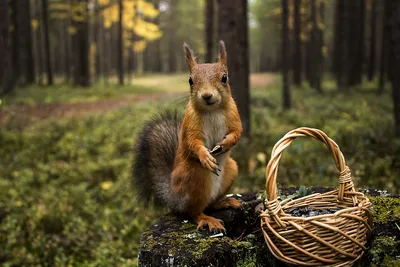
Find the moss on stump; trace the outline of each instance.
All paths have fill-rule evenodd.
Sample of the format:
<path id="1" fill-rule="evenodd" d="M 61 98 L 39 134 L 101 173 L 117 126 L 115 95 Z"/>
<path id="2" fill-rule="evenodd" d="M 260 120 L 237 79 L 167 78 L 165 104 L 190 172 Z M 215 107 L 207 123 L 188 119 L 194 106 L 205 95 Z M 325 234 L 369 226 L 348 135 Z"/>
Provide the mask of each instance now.
<path id="1" fill-rule="evenodd" d="M 255 211 L 262 206 L 261 196 L 254 192 L 235 197 L 243 200 L 243 209 L 239 210 L 228 209 L 216 211 L 205 211 L 210 215 L 223 220 L 228 233 L 222 237 L 211 237 L 215 234 L 205 231 L 198 231 L 193 223 L 187 218 L 168 214 L 164 216 L 147 231 L 141 237 L 139 256 L 139 266 L 158 267 L 183 266 L 247 266 L 255 266 L 282 267 L 287 265 L 276 260 L 268 250 L 259 227 L 260 223 Z M 368 249 L 363 256 L 355 265 L 364 267 L 371 266 L 400 266 L 400 198 L 387 196 L 386 192 L 371 189 L 366 191 L 373 205 L 374 225 L 372 234 L 368 244 Z M 291 188 L 282 190 L 281 195 L 289 195 L 294 193 L 296 189 Z M 324 188 L 314 188 L 313 192 L 323 192 L 329 190 Z"/>

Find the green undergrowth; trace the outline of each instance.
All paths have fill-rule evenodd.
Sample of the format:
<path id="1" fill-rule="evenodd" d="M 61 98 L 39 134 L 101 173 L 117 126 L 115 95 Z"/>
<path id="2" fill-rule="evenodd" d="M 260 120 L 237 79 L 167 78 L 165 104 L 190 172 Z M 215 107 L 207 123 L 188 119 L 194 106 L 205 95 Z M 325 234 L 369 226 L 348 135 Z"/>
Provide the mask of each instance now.
<path id="1" fill-rule="evenodd" d="M 392 193 L 398 194 L 400 190 L 400 140 L 394 137 L 394 126 L 392 108 L 392 102 L 389 90 L 382 96 L 376 96 L 374 84 L 368 83 L 361 88 L 350 89 L 345 92 L 338 92 L 331 81 L 326 81 L 323 86 L 325 93 L 321 95 L 305 85 L 301 88 L 292 88 L 293 109 L 283 112 L 281 106 L 281 94 L 280 85 L 276 84 L 265 89 L 254 90 L 251 97 L 252 107 L 252 143 L 250 147 L 250 153 L 252 157 L 250 163 L 251 177 L 242 177 L 246 184 L 253 185 L 258 189 L 263 188 L 265 181 L 265 164 L 269 160 L 273 146 L 289 131 L 302 126 L 321 129 L 338 144 L 351 171 L 356 187 L 385 189 Z M 296 138 L 284 152 L 279 164 L 278 184 L 285 187 L 302 185 L 311 186 L 338 186 L 338 173 L 330 152 L 322 143 L 310 137 Z"/>
<path id="2" fill-rule="evenodd" d="M 179 100 L 142 103 L 101 114 L 39 122 L 28 126 L 22 131 L 5 125 L 0 132 L 0 266 L 136 266 L 140 235 L 159 217 L 160 211 L 140 205 L 135 199 L 135 192 L 131 185 L 132 148 L 136 135 L 145 120 L 164 108 L 179 107 L 183 110 L 185 101 Z M 284 113 L 281 108 L 281 88 L 278 83 L 267 88 L 260 88 L 252 92 L 252 143 L 250 147 L 250 175 L 241 175 L 235 183 L 234 191 L 248 191 L 252 188 L 263 189 L 265 181 L 265 164 L 268 160 L 273 146 L 286 132 L 297 127 L 306 126 L 320 128 L 338 143 L 353 173 L 356 185 L 365 188 L 372 187 L 385 189 L 393 193 L 399 193 L 400 143 L 394 139 L 391 102 L 388 94 L 378 98 L 367 89 L 338 93 L 330 87 L 323 96 L 306 87 L 293 90 L 294 109 Z M 296 141 L 285 151 L 280 164 L 278 182 L 282 186 L 336 186 L 338 175 L 328 150 L 316 141 L 303 138 Z M 240 157 L 240 149 L 236 148 L 235 157 Z M 58 99 L 65 101 L 61 94 Z"/>
<path id="3" fill-rule="evenodd" d="M 390 221 L 400 221 L 400 198 L 375 197 L 369 196 L 369 198 L 373 206 L 373 213 L 374 223 L 386 223 Z M 400 231 L 400 227 L 398 230 Z"/>

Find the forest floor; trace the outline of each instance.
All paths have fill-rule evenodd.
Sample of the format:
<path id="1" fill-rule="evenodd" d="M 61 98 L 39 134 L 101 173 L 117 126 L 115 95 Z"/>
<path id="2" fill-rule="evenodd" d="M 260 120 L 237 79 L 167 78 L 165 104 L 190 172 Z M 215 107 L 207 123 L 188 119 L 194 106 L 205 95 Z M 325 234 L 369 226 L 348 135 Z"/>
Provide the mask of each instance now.
<path id="1" fill-rule="evenodd" d="M 132 81 L 132 88 L 128 91 L 126 87 L 119 92 L 115 94 L 115 88 L 109 87 L 111 92 L 107 94 L 102 86 L 100 94 L 94 89 L 85 92 L 85 95 L 75 95 L 73 91 L 70 97 L 63 97 L 58 88 L 49 88 L 56 92 L 43 92 L 43 87 L 28 88 L 28 94 L 24 94 L 22 98 L 18 93 L 12 96 L 8 97 L 6 106 L 0 109 L 0 127 L 4 122 L 12 120 L 14 126 L 20 128 L 35 122 L 50 118 L 54 118 L 102 113 L 135 103 L 148 102 L 163 99 L 169 99 L 179 97 L 186 97 L 187 86 L 186 83 L 187 74 L 177 74 L 173 75 L 142 76 L 137 78 Z M 256 73 L 250 75 L 250 83 L 251 88 L 264 88 L 271 84 L 274 80 L 275 74 L 269 73 Z M 37 95 L 36 91 L 41 91 L 40 97 L 35 99 L 29 98 L 30 95 Z M 49 97 L 49 94 L 57 94 Z M 80 88 L 77 90 L 84 90 L 86 89 Z M 22 87 L 21 91 L 26 90 Z M 76 90 L 71 88 L 69 90 Z"/>
<path id="2" fill-rule="evenodd" d="M 152 76 L 136 78 L 134 84 L 121 87 L 75 88 L 60 85 L 52 87 L 17 88 L 16 95 L 3 98 L 0 110 L 13 109 L 15 117 L 9 117 L 0 127 L 0 266 L 137 266 L 137 260 L 140 236 L 166 211 L 153 208 L 138 201 L 136 188 L 132 184 L 132 164 L 134 160 L 132 149 L 145 122 L 160 110 L 172 108 L 183 111 L 188 94 L 187 75 Z M 400 192 L 400 140 L 394 138 L 393 123 L 393 108 L 389 89 L 381 96 L 376 96 L 377 81 L 364 83 L 362 87 L 339 92 L 334 81 L 328 78 L 323 81 L 324 94 L 317 93 L 304 82 L 303 86 L 291 88 L 293 107 L 290 111 L 282 111 L 282 90 L 279 75 L 256 74 L 251 77 L 252 87 L 250 98 L 251 118 L 251 144 L 240 142 L 231 153 L 240 165 L 248 159 L 249 173 L 241 171 L 232 188 L 232 194 L 264 189 L 265 185 L 265 167 L 274 145 L 290 130 L 303 126 L 321 129 L 340 146 L 357 188 L 376 188 L 385 189 L 397 196 Z M 299 138 L 286 149 L 279 163 L 278 183 L 280 188 L 297 186 L 336 187 L 338 174 L 332 156 L 324 145 L 310 138 Z M 28 118 L 44 108 L 47 117 L 20 127 L 13 118 Z M 63 114 L 58 106 L 67 109 Z M 167 98 L 165 94 L 171 94 L 171 98 Z"/>

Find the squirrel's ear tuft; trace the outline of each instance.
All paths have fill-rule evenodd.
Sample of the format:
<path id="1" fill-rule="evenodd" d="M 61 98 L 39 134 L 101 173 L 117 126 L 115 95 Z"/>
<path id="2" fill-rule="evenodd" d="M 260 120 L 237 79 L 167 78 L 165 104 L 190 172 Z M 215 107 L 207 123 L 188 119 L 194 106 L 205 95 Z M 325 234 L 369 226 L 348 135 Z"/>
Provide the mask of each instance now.
<path id="1" fill-rule="evenodd" d="M 190 48 L 186 42 L 185 41 L 183 46 L 185 55 L 186 62 L 189 68 L 189 70 L 193 70 L 192 69 L 197 63 L 193 52 Z"/>
<path id="2" fill-rule="evenodd" d="M 220 40 L 219 43 L 219 54 L 218 59 L 219 57 L 219 63 L 223 64 L 223 65 L 227 66 L 227 54 L 224 41 Z"/>

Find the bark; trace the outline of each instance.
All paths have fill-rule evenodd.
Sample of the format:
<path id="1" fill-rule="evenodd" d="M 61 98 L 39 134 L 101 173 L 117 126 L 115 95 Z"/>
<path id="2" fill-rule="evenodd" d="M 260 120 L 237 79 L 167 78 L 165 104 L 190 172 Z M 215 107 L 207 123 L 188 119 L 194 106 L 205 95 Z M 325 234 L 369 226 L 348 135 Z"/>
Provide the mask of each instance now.
<path id="1" fill-rule="evenodd" d="M 151 43 L 151 47 L 153 48 L 151 56 L 151 65 L 152 71 L 156 72 L 160 72 L 162 71 L 161 48 L 160 50 L 161 43 L 161 39 L 157 39 Z M 158 9 L 159 9 L 160 0 L 153 0 L 153 4 L 157 10 Z M 155 18 L 154 22 L 159 28 L 160 26 L 160 15 Z"/>
<path id="2" fill-rule="evenodd" d="M 322 39 L 321 41 L 322 36 L 321 29 L 319 29 L 317 17 L 317 0 L 311 0 L 311 21 L 312 25 L 311 36 L 311 48 L 309 56 L 310 58 L 311 72 L 310 70 L 311 80 L 311 86 L 317 91 L 321 93 L 322 92 L 321 83 L 321 77 L 323 73 L 322 70 Z"/>
<path id="3" fill-rule="evenodd" d="M 339 84 L 340 79 L 341 80 L 342 80 L 341 73 L 342 75 L 341 68 L 341 63 L 342 47 L 343 27 L 343 23 L 342 19 L 344 11 L 344 5 L 343 0 L 336 0 L 335 7 L 334 31 L 334 43 L 332 59 L 333 59 L 332 70 L 332 71 L 335 76 Z"/>
<path id="4" fill-rule="evenodd" d="M 375 75 L 375 71 L 376 69 L 375 65 L 376 57 L 376 19 L 377 13 L 376 8 L 377 4 L 376 1 L 378 0 L 371 0 L 371 4 L 370 23 L 370 44 L 368 68 L 368 81 L 372 81 Z"/>
<path id="5" fill-rule="evenodd" d="M 11 1 L 11 7 L 12 13 L 11 18 L 13 26 L 12 39 L 12 65 L 13 69 L 12 72 L 12 76 L 14 80 L 13 82 L 14 84 L 18 84 L 20 79 L 20 54 L 19 47 L 20 49 L 19 32 L 19 26 L 20 28 L 18 17 L 19 9 L 18 11 L 18 6 L 19 6 L 17 1 Z"/>
<path id="6" fill-rule="evenodd" d="M 176 49 L 177 45 L 176 40 L 177 39 L 176 32 L 176 19 L 175 19 L 178 0 L 170 0 L 170 11 L 168 21 L 169 19 L 169 24 L 167 29 L 168 35 L 168 61 L 169 65 L 168 70 L 170 72 L 176 72 L 177 70 L 177 64 L 176 59 L 177 61 Z M 178 46 L 181 47 L 181 45 Z"/>
<path id="7" fill-rule="evenodd" d="M 392 85 L 392 94 L 394 115 L 395 129 L 395 133 L 396 137 L 400 138 L 400 75 L 399 77 L 400 71 L 400 0 L 392 0 L 390 8 L 391 11 L 390 22 L 390 74 Z"/>
<path id="8" fill-rule="evenodd" d="M 389 52 L 388 54 L 389 49 L 388 34 L 388 24 L 389 26 L 388 20 L 390 13 L 390 1 L 392 0 L 384 0 L 383 9 L 384 9 L 383 14 L 382 29 L 381 50 L 380 54 L 381 59 L 380 64 L 379 84 L 377 94 L 379 95 L 383 93 L 384 92 L 386 77 L 386 73 L 388 72 Z"/>
<path id="9" fill-rule="evenodd" d="M 65 81 L 68 82 L 70 81 L 71 77 L 71 37 L 68 31 L 70 24 L 71 23 L 69 19 L 64 22 L 64 27 L 63 31 L 65 43 L 64 49 L 64 69 Z"/>
<path id="10" fill-rule="evenodd" d="M 214 11 L 215 7 L 214 0 L 206 0 L 205 19 L 205 39 L 206 49 L 205 62 L 213 62 L 214 60 L 213 54 L 214 50 L 214 45 L 216 42 L 214 38 Z"/>
<path id="11" fill-rule="evenodd" d="M 301 85 L 302 65 L 302 44 L 300 36 L 301 34 L 301 17 L 300 12 L 301 4 L 301 0 L 295 0 L 294 3 L 294 44 L 295 48 L 294 55 L 294 64 L 293 81 L 295 85 L 299 86 Z"/>
<path id="12" fill-rule="evenodd" d="M 10 39 L 10 34 L 9 30 L 10 26 L 9 9 L 8 1 L 1 1 L 0 4 L 0 95 L 4 95 L 10 92 L 14 89 L 14 80 L 12 76 L 12 63 Z"/>
<path id="13" fill-rule="evenodd" d="M 291 109 L 291 96 L 288 73 L 289 71 L 289 50 L 290 52 L 289 44 L 289 40 L 288 17 L 289 11 L 288 4 L 288 0 L 281 0 L 282 8 L 282 62 L 282 66 L 283 88 L 283 109 Z"/>
<path id="14" fill-rule="evenodd" d="M 74 55 L 76 56 L 75 61 L 75 66 L 74 83 L 79 86 L 88 87 L 90 86 L 90 81 L 89 58 L 89 36 L 88 19 L 87 0 L 81 0 L 77 3 L 85 7 L 82 15 L 85 18 L 81 21 L 73 21 L 77 30 L 74 38 L 75 40 L 75 51 Z"/>
<path id="15" fill-rule="evenodd" d="M 119 0 L 119 13 L 118 32 L 118 70 L 119 84 L 122 85 L 124 84 L 124 70 L 123 53 L 124 49 L 123 44 L 123 0 Z"/>
<path id="16" fill-rule="evenodd" d="M 243 137 L 250 138 L 250 121 L 249 98 L 249 74 L 248 51 L 248 36 L 247 13 L 247 0 L 238 0 L 228 1 L 218 0 L 218 34 L 219 40 L 223 40 L 226 46 L 228 62 L 229 82 L 232 90 L 232 94 L 236 102 L 241 117 L 243 128 Z"/>
<path id="17" fill-rule="evenodd" d="M 42 18 L 43 22 L 44 42 L 44 49 L 46 64 L 47 82 L 48 86 L 53 84 L 53 75 L 51 63 L 51 59 L 50 42 L 49 34 L 48 15 L 48 1 L 46 0 L 42 0 Z"/>
<path id="18" fill-rule="evenodd" d="M 18 1 L 18 10 L 20 11 L 18 15 L 20 23 L 19 31 L 18 33 L 20 37 L 20 45 L 21 51 L 20 50 L 21 67 L 23 65 L 24 83 L 33 83 L 35 80 L 35 73 L 33 53 L 32 35 L 31 18 L 31 12 L 30 1 Z"/>

